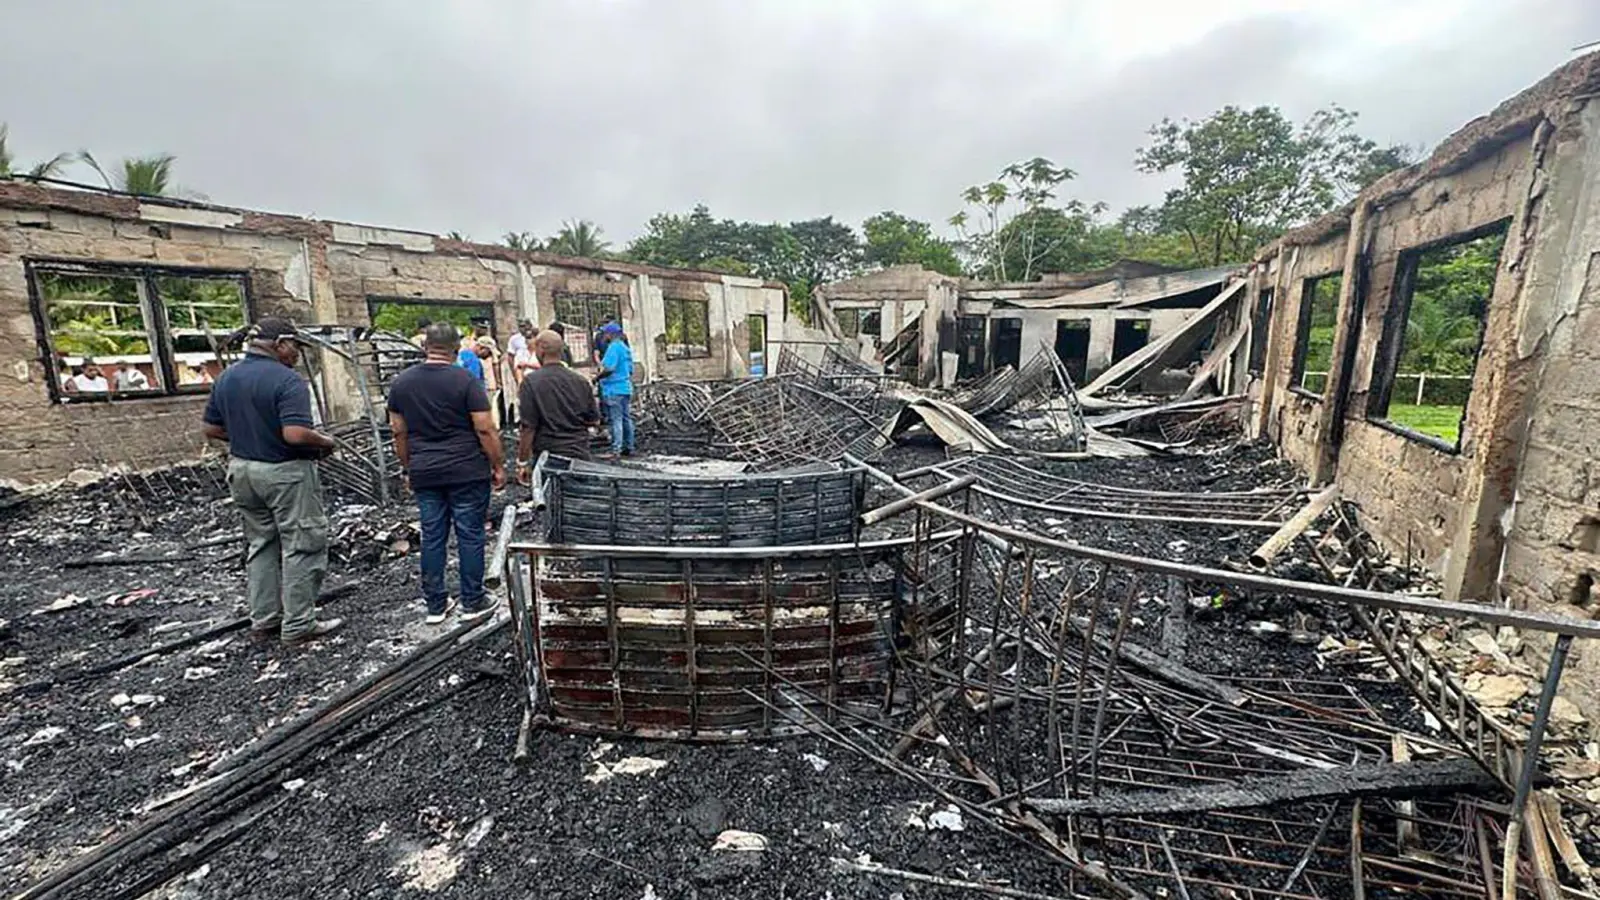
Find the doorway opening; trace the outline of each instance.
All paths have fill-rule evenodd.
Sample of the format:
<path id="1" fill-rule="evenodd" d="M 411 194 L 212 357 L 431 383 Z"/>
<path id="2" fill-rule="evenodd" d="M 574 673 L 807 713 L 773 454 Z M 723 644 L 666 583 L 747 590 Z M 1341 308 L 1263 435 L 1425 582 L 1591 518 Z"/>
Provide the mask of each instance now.
<path id="1" fill-rule="evenodd" d="M 958 317 L 958 350 L 959 354 L 958 379 L 965 380 L 978 377 L 986 371 L 984 352 L 987 319 L 982 316 L 963 315 Z"/>
<path id="2" fill-rule="evenodd" d="M 991 352 L 991 364 L 994 370 L 1009 365 L 1016 369 L 1021 367 L 1022 322 L 1021 318 L 998 318 L 993 320 L 994 328 Z"/>
<path id="3" fill-rule="evenodd" d="M 1086 319 L 1062 319 L 1057 322 L 1055 345 L 1055 351 L 1075 384 L 1085 383 L 1091 330 L 1091 322 Z"/>
<path id="4" fill-rule="evenodd" d="M 1118 362 L 1148 345 L 1150 334 L 1150 319 L 1119 319 L 1115 321 L 1112 355 L 1112 363 Z"/>

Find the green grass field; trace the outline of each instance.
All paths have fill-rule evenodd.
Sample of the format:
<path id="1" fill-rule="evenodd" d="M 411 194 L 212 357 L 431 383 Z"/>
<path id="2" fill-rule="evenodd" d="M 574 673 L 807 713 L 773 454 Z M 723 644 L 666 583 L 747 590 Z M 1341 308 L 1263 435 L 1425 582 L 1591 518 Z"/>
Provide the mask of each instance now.
<path id="1" fill-rule="evenodd" d="M 1391 403 L 1387 417 L 1390 422 L 1419 433 L 1439 438 L 1447 443 L 1454 444 L 1458 441 L 1460 421 L 1464 410 L 1461 406 L 1397 404 Z"/>

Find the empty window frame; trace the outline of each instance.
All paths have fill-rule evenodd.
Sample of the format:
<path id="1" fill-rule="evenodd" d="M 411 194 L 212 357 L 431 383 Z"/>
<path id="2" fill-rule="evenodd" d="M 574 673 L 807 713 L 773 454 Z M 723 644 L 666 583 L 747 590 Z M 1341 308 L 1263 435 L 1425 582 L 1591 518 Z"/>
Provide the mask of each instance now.
<path id="1" fill-rule="evenodd" d="M 242 273 L 124 266 L 40 262 L 28 265 L 35 319 L 52 382 L 52 395 L 57 401 L 118 400 L 208 391 L 222 367 L 219 350 L 229 334 L 243 327 L 250 318 L 246 280 Z"/>
<path id="2" fill-rule="evenodd" d="M 1302 284 L 1299 315 L 1292 369 L 1291 388 L 1320 400 L 1326 386 L 1331 363 L 1343 274 L 1336 272 L 1305 279 Z"/>
<path id="3" fill-rule="evenodd" d="M 1460 449 L 1460 435 L 1508 225 L 1505 220 L 1467 235 L 1403 252 L 1398 259 L 1394 289 L 1375 364 L 1369 418 L 1453 452 Z"/>
<path id="4" fill-rule="evenodd" d="M 854 338 L 858 336 L 861 330 L 862 310 L 853 308 L 835 310 L 835 317 L 840 327 L 842 335 L 847 338 Z"/>
<path id="5" fill-rule="evenodd" d="M 881 341 L 882 337 L 881 310 L 862 310 L 859 319 L 858 333 L 870 336 Z"/>
<path id="6" fill-rule="evenodd" d="M 594 365 L 593 343 L 594 335 L 608 318 L 621 322 L 620 299 L 616 295 L 574 293 L 558 291 L 552 294 L 555 318 L 565 327 L 565 341 L 574 366 Z"/>
<path id="7" fill-rule="evenodd" d="M 1274 291 L 1271 287 L 1259 292 L 1251 323 L 1251 335 L 1247 367 L 1250 375 L 1259 377 L 1263 372 L 1273 307 Z"/>
<path id="8" fill-rule="evenodd" d="M 666 298 L 664 302 L 665 314 L 665 344 L 666 358 L 670 360 L 702 358 L 711 356 L 709 340 L 709 304 L 706 300 Z"/>

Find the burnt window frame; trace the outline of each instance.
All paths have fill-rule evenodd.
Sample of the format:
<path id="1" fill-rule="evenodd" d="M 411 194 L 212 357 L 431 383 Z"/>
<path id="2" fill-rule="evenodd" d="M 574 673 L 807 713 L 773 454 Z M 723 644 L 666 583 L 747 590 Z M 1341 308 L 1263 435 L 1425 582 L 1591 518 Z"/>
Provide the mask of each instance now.
<path id="1" fill-rule="evenodd" d="M 1489 309 L 1499 282 L 1506 247 L 1503 240 L 1475 338 L 1467 401 L 1463 404 L 1454 445 L 1441 438 L 1411 429 L 1388 418 L 1401 358 L 1404 352 L 1406 329 L 1415 292 L 1417 274 L 1423 255 L 1441 248 L 1470 242 L 1498 233 L 1508 238 L 1513 218 L 1508 216 L 1467 231 L 1456 233 L 1402 250 L 1397 254 L 1389 302 L 1373 359 L 1365 418 L 1371 424 L 1449 455 L 1460 455 L 1466 433 L 1467 414 L 1486 335 Z"/>
<path id="2" fill-rule="evenodd" d="M 594 334 L 603 322 L 606 315 L 613 315 L 618 323 L 622 322 L 621 294 L 562 291 L 551 291 L 552 318 L 563 325 L 578 328 L 584 337 L 586 352 L 581 356 L 577 353 L 570 353 L 570 366 L 580 368 L 596 365 L 592 340 Z M 584 322 L 579 322 L 563 317 L 561 307 L 563 303 L 582 303 Z M 607 307 L 596 312 L 597 305 Z"/>
<path id="3" fill-rule="evenodd" d="M 1339 286 L 1334 295 L 1334 342 L 1330 345 L 1329 370 L 1325 377 L 1331 377 L 1333 365 L 1333 352 L 1336 348 L 1341 295 L 1343 290 L 1344 270 L 1340 269 L 1301 279 L 1297 324 L 1291 363 L 1289 390 L 1302 397 L 1320 403 L 1326 396 L 1326 392 L 1314 392 L 1302 386 L 1306 365 L 1316 284 L 1338 278 Z"/>
<path id="4" fill-rule="evenodd" d="M 673 361 L 708 358 L 712 357 L 708 299 L 673 297 L 663 297 L 663 343 L 666 360 Z M 682 323 L 684 338 L 688 336 L 689 319 L 685 311 L 695 307 L 705 341 L 704 345 L 692 345 L 685 341 L 675 350 L 674 345 L 667 336 L 675 319 Z"/>
<path id="5" fill-rule="evenodd" d="M 1252 312 L 1251 325 L 1252 329 L 1247 358 L 1247 373 L 1253 377 L 1260 377 L 1264 372 L 1272 320 L 1276 297 L 1276 287 L 1266 287 L 1258 290 L 1255 307 Z"/>
<path id="6" fill-rule="evenodd" d="M 249 271 L 242 269 L 164 265 L 46 257 L 23 257 L 23 262 L 31 316 L 34 322 L 37 351 L 46 375 L 45 380 L 52 404 L 121 403 L 167 399 L 175 397 L 208 397 L 213 383 L 183 383 L 179 381 L 174 337 L 169 322 L 169 309 L 156 283 L 164 277 L 237 282 L 245 324 L 256 320 L 256 309 Z M 133 279 L 139 283 L 144 304 L 143 314 L 153 365 L 160 375 L 149 390 L 84 394 L 63 391 L 57 371 L 53 332 L 39 275 L 60 274 L 68 276 Z M 228 335 L 217 334 L 219 341 Z"/>

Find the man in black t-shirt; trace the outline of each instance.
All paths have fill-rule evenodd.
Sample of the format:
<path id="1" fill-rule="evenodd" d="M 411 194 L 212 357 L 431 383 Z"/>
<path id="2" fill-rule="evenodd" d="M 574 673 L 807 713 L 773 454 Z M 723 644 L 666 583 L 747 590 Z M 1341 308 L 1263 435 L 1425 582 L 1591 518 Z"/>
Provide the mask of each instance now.
<path id="1" fill-rule="evenodd" d="M 432 323 L 424 335 L 425 361 L 402 372 L 391 384 L 387 402 L 396 451 L 419 505 L 422 547 L 420 563 L 428 624 L 444 623 L 453 604 L 445 589 L 448 536 L 453 529 L 457 541 L 462 619 L 476 619 L 494 610 L 484 592 L 485 523 L 491 491 L 504 487 L 505 475 L 500 441 L 483 383 L 455 363 L 461 346 L 459 333 L 447 322 Z"/>
<path id="2" fill-rule="evenodd" d="M 203 416 L 206 437 L 229 443 L 228 487 L 235 506 L 241 513 L 246 544 L 247 592 L 253 638 L 279 637 L 287 644 L 301 644 L 340 629 L 340 619 L 317 620 L 315 602 L 327 569 L 328 528 L 316 459 L 333 452 L 335 441 L 314 427 L 309 389 L 294 368 L 300 357 L 295 326 L 286 318 L 265 317 L 249 330 L 246 354 L 224 370 L 213 386 Z"/>
<path id="3" fill-rule="evenodd" d="M 526 374 L 519 391 L 519 407 L 522 411 L 517 458 L 519 481 L 525 481 L 525 473 L 535 457 L 544 452 L 580 459 L 589 459 L 589 429 L 599 423 L 599 416 L 591 382 L 567 367 L 563 360 L 565 345 L 562 336 L 553 331 L 543 331 L 534 338 L 533 347 L 541 367 Z"/>

